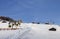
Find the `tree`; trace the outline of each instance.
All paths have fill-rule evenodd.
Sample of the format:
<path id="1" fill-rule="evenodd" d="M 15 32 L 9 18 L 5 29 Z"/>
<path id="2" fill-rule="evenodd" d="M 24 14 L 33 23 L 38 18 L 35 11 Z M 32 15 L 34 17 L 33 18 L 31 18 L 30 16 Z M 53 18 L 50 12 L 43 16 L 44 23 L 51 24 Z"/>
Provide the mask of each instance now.
<path id="1" fill-rule="evenodd" d="M 14 23 L 12 23 L 12 28 L 13 30 Z"/>
<path id="2" fill-rule="evenodd" d="M 18 26 L 18 24 L 16 24 L 16 29 Z"/>
<path id="3" fill-rule="evenodd" d="M 11 28 L 11 25 L 7 26 L 10 28 Z"/>
<path id="4" fill-rule="evenodd" d="M 11 28 L 11 27 L 10 23 L 12 22 L 7 23 L 9 24 L 8 27 Z"/>

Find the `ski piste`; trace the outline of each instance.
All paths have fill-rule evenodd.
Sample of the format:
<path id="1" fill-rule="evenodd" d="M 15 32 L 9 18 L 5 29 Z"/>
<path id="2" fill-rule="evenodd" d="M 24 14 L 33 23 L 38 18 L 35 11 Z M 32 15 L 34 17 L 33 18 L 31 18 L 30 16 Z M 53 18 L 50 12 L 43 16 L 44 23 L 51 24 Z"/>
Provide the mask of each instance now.
<path id="1" fill-rule="evenodd" d="M 1 34 L 0 39 L 60 39 L 60 34 L 59 36 L 60 32 L 60 26 L 59 25 L 49 24 L 39 24 L 27 23 L 21 23 L 21 25 L 18 25 L 21 27 L 19 29 L 13 30 L 0 30 L 0 36 Z M 57 31 L 50 30 L 52 31 L 48 30 L 52 28 L 55 28 L 56 30 Z M 7 23 L 6 22 L 6 24 L 7 24 Z"/>

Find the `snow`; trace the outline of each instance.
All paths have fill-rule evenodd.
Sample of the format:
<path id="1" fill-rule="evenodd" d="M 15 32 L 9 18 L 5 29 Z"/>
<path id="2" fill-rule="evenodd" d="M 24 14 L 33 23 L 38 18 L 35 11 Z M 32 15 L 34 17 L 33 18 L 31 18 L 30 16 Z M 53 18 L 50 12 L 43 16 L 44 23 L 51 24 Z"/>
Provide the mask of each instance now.
<path id="1" fill-rule="evenodd" d="M 38 24 L 26 23 L 21 23 L 20 28 L 21 29 L 15 30 L 1 30 L 0 33 L 0 39 L 60 39 L 60 26 L 58 25 L 54 25 L 50 24 L 52 25 L 44 24 Z M 49 31 L 50 27 L 51 29 L 53 27 L 57 29 L 57 31 Z"/>
<path id="2" fill-rule="evenodd" d="M 57 25 L 52 25 L 40 24 L 25 24 L 23 25 L 22 23 L 22 26 L 26 25 L 28 27 L 25 29 L 29 28 L 27 29 L 31 29 L 26 32 L 26 34 L 24 31 L 23 37 L 22 35 L 21 39 L 60 39 L 60 35 L 59 37 L 60 31 L 60 27 Z M 57 29 L 57 31 L 49 31 L 50 27 L 51 29 L 53 27 Z"/>

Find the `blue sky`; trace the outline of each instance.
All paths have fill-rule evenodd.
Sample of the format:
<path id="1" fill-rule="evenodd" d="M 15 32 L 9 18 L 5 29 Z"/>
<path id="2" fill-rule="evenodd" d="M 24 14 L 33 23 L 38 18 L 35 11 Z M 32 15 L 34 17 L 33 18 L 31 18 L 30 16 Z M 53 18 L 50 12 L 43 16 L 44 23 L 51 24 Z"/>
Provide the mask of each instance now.
<path id="1" fill-rule="evenodd" d="M 21 19 L 24 21 L 22 22 L 30 22 L 34 21 L 39 22 L 45 22 L 50 20 L 51 21 L 55 22 L 55 24 L 60 24 L 60 0 L 0 0 L 0 16 L 7 16 L 12 18 L 16 20 Z"/>

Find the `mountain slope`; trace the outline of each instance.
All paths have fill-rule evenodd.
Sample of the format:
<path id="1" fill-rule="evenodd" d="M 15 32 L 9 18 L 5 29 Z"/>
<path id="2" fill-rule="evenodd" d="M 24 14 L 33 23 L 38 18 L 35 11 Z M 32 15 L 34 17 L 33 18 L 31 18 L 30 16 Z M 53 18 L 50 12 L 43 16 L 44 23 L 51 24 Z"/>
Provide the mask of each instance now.
<path id="1" fill-rule="evenodd" d="M 0 31 L 0 39 L 60 39 L 60 34 L 59 36 L 60 32 L 60 26 L 58 25 L 52 25 L 42 24 L 38 24 L 26 23 L 21 23 L 20 28 L 19 30 L 4 30 Z M 57 30 L 55 31 L 49 31 L 50 27 L 51 29 L 53 27 Z"/>
<path id="2" fill-rule="evenodd" d="M 21 39 L 60 39 L 60 34 L 59 36 L 60 32 L 60 27 L 57 25 L 52 25 L 40 24 L 26 24 L 28 29 L 31 29 L 26 32 L 25 31 L 22 37 L 21 35 Z M 51 29 L 53 27 L 57 29 L 57 31 L 49 31 L 50 27 Z"/>

